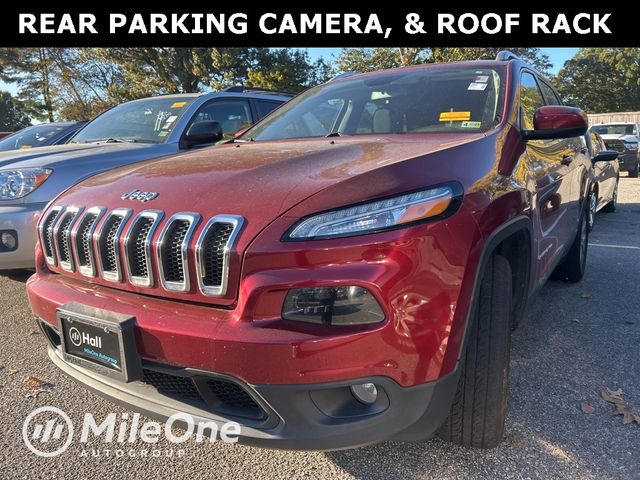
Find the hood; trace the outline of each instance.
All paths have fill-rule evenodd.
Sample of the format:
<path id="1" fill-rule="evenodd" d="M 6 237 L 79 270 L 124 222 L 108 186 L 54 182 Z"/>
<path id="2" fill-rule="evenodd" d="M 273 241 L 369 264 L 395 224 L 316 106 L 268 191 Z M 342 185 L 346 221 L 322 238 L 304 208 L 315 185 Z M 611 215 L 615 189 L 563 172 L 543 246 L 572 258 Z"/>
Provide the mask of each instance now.
<path id="1" fill-rule="evenodd" d="M 602 134 L 601 136 L 605 141 L 608 140 L 619 140 L 631 142 L 638 142 L 638 137 L 634 135 L 624 134 Z"/>
<path id="2" fill-rule="evenodd" d="M 126 152 L 137 151 L 141 151 L 158 146 L 154 144 L 118 143 L 92 143 L 88 144 L 67 144 L 45 147 L 41 147 L 9 151 L 0 153 L 0 168 L 55 167 L 68 162 L 88 161 L 89 157 L 93 158 L 103 155 L 120 155 Z"/>
<path id="3" fill-rule="evenodd" d="M 227 144 L 112 170 L 93 177 L 69 190 L 59 203 L 89 206 L 98 203 L 109 208 L 126 207 L 139 211 L 146 209 L 161 209 L 167 214 L 188 211 L 200 213 L 205 219 L 221 213 L 241 215 L 259 229 L 295 205 L 318 192 L 374 171 L 385 170 L 391 165 L 471 142 L 484 136 L 482 134 L 438 134 L 371 136 L 237 143 Z M 133 190 L 158 193 L 156 199 L 143 203 L 137 200 L 122 200 L 120 196 Z M 366 198 L 365 192 L 361 192 L 360 200 Z M 335 198 L 335 202 L 340 205 L 341 198 Z"/>

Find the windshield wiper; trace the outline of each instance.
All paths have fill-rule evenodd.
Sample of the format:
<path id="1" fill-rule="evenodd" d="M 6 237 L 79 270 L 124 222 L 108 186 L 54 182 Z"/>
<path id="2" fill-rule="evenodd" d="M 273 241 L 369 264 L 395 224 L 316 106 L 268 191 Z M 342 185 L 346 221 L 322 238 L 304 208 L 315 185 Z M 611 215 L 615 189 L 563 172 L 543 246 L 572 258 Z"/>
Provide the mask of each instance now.
<path id="1" fill-rule="evenodd" d="M 93 143 L 135 143 L 138 141 L 135 139 L 130 139 L 118 137 L 110 137 L 108 138 L 92 139 L 84 141 L 75 141 L 70 143 L 82 144 Z"/>
<path id="2" fill-rule="evenodd" d="M 343 135 L 340 132 L 336 131 L 335 131 L 330 133 L 326 135 L 325 134 L 325 138 L 335 137 L 339 137 Z"/>

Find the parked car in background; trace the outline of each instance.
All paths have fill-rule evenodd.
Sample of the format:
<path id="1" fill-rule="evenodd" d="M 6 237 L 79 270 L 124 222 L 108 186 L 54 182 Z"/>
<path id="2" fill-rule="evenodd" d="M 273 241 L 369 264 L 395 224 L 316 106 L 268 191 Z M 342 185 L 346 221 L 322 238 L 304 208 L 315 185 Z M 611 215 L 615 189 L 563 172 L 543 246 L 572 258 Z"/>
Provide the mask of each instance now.
<path id="1" fill-rule="evenodd" d="M 27 149 L 62 144 L 67 142 L 86 122 L 51 122 L 27 127 L 17 132 L 9 134 L 0 140 L 0 152 L 21 149 Z"/>
<path id="2" fill-rule="evenodd" d="M 617 206 L 617 201 L 619 177 L 619 173 L 618 152 L 614 150 L 608 150 L 601 136 L 592 129 L 585 134 L 584 138 L 585 146 L 593 164 L 593 170 L 594 182 L 589 201 L 589 230 L 593 229 L 596 213 L 601 210 L 610 213 L 615 211 Z"/>
<path id="3" fill-rule="evenodd" d="M 35 275 L 28 281 L 28 295 L 53 363 L 93 391 L 160 418 L 184 411 L 203 421 L 241 423 L 239 442 L 288 449 L 341 449 L 386 440 L 420 440 L 436 434 L 459 444 L 487 448 L 502 442 L 507 408 L 511 332 L 523 315 L 528 301 L 552 273 L 565 281 L 579 282 L 585 271 L 588 241 L 588 196 L 592 188 L 592 165 L 581 139 L 587 130 L 587 117 L 581 110 L 562 105 L 556 92 L 539 73 L 509 52 L 502 52 L 496 60 L 423 65 L 343 77 L 304 92 L 231 142 L 213 148 L 124 167 L 86 179 L 58 196 L 41 216 Z"/>
<path id="4" fill-rule="evenodd" d="M 619 153 L 618 159 L 620 167 L 620 171 L 626 171 L 633 178 L 637 178 L 640 171 L 640 152 L 639 148 L 640 140 L 640 130 L 638 124 L 634 123 L 615 122 L 594 125 L 590 128 L 600 135 L 604 141 L 608 149 L 614 150 Z"/>
<path id="5" fill-rule="evenodd" d="M 213 144 L 226 138 L 231 138 L 236 131 L 246 127 L 291 98 L 279 92 L 260 91 L 234 87 L 226 91 L 201 94 L 168 95 L 131 101 L 117 106 L 103 113 L 87 124 L 64 145 L 0 153 L 0 269 L 32 268 L 34 264 L 34 251 L 36 240 L 36 224 L 43 207 L 61 192 L 81 180 L 114 167 L 178 153 Z"/>

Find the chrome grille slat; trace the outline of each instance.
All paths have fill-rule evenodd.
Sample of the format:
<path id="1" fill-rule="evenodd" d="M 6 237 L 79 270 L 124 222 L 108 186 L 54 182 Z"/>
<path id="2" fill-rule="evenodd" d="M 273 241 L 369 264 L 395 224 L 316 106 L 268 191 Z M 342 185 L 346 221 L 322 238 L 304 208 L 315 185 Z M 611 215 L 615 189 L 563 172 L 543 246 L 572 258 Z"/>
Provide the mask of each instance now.
<path id="1" fill-rule="evenodd" d="M 190 287 L 188 251 L 192 235 L 200 220 L 200 215 L 195 213 L 178 213 L 169 218 L 163 228 L 157 244 L 157 264 L 161 283 L 166 290 L 175 291 L 189 291 Z"/>
<path id="2" fill-rule="evenodd" d="M 71 247 L 71 233 L 75 222 L 82 211 L 83 207 L 68 206 L 59 214 L 59 219 L 53 228 L 53 232 L 54 246 L 60 268 L 67 271 L 74 271 L 75 267 L 73 253 Z"/>
<path id="3" fill-rule="evenodd" d="M 127 278 L 134 285 L 150 287 L 154 286 L 154 280 L 151 244 L 153 237 L 158 226 L 163 217 L 163 212 L 155 210 L 147 210 L 138 214 L 132 222 L 124 240 L 125 254 L 125 264 L 127 272 Z"/>
<path id="4" fill-rule="evenodd" d="M 97 249 L 97 257 L 100 268 L 102 278 L 106 280 L 119 282 L 122 281 L 122 277 L 120 253 L 120 239 L 125 226 L 131 214 L 131 209 L 117 209 L 110 212 L 106 217 L 101 226 L 100 231 L 94 234 L 94 238 Z"/>
<path id="5" fill-rule="evenodd" d="M 54 206 L 47 214 L 46 218 L 40 223 L 40 238 L 41 244 L 46 261 L 49 265 L 56 266 L 57 264 L 53 234 L 53 229 L 59 216 L 59 215 L 63 208 L 62 206 Z"/>
<path id="6" fill-rule="evenodd" d="M 93 236 L 96 228 L 106 209 L 102 207 L 90 207 L 85 213 L 76 223 L 71 233 L 71 245 L 75 255 L 75 259 L 78 271 L 85 276 L 92 277 L 96 276 L 96 268 L 93 244 Z"/>
<path id="7" fill-rule="evenodd" d="M 242 217 L 231 215 L 220 215 L 209 220 L 203 229 L 196 245 L 195 255 L 196 259 L 196 268 L 199 288 L 202 294 L 209 296 L 220 296 L 226 293 L 228 281 L 230 254 L 236 239 L 242 227 L 244 221 Z"/>

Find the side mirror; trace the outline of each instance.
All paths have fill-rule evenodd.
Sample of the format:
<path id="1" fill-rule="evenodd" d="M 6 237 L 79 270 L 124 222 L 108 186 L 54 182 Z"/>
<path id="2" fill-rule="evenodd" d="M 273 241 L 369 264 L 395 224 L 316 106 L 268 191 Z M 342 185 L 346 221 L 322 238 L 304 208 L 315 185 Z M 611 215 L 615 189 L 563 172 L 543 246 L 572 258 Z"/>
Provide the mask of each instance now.
<path id="1" fill-rule="evenodd" d="M 618 157 L 618 152 L 613 150 L 602 150 L 597 154 L 593 157 L 592 162 L 612 161 L 617 159 Z"/>
<path id="2" fill-rule="evenodd" d="M 219 141 L 223 139 L 223 133 L 222 128 L 219 122 L 210 120 L 196 121 L 190 126 L 180 143 L 181 148 L 188 148 L 199 145 L 211 144 Z"/>
<path id="3" fill-rule="evenodd" d="M 522 135 L 525 140 L 538 140 L 568 138 L 577 137 L 585 134 L 588 128 L 588 120 L 586 114 L 579 108 L 564 106 L 544 106 L 538 108 L 535 112 L 533 121 L 534 125 L 534 130 L 523 130 Z"/>

